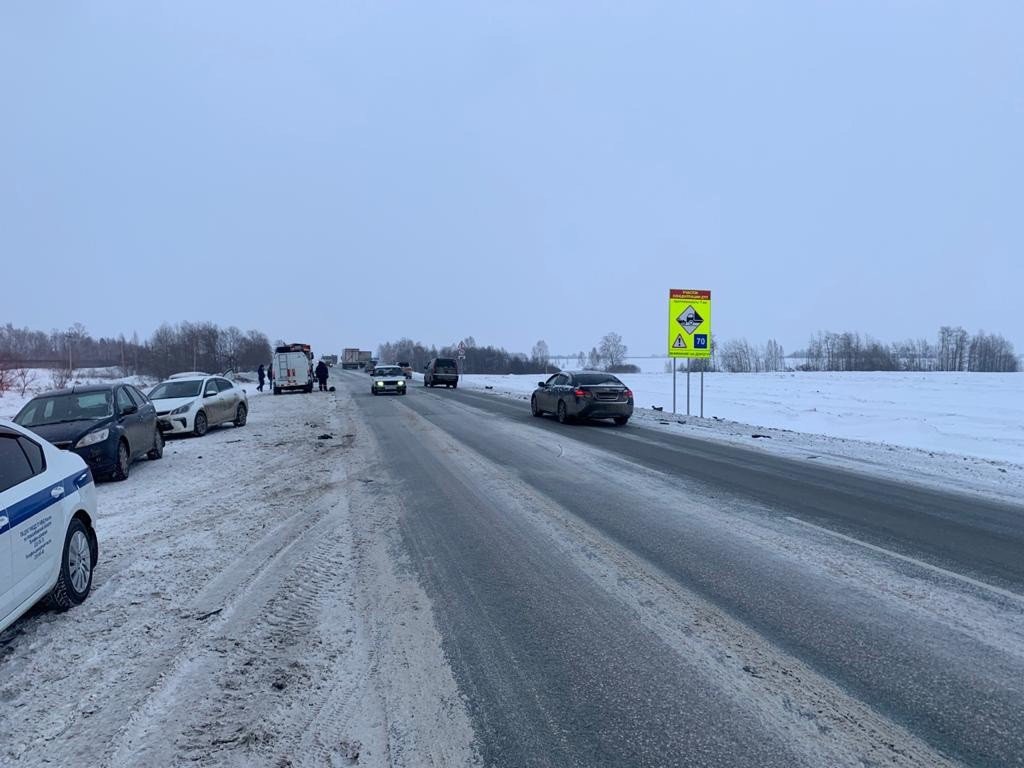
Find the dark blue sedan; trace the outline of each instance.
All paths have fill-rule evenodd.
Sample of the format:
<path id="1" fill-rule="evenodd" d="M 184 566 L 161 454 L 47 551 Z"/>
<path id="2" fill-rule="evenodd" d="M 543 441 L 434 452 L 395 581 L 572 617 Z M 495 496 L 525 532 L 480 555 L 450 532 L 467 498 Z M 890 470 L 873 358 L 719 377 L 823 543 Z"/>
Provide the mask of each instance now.
<path id="1" fill-rule="evenodd" d="M 123 480 L 127 478 L 133 461 L 140 458 L 158 459 L 162 457 L 164 444 L 157 422 L 156 410 L 149 398 L 129 383 L 81 386 L 41 394 L 27 403 L 14 419 L 16 423 L 34 432 L 60 449 L 74 451 L 87 463 L 95 476 Z"/>

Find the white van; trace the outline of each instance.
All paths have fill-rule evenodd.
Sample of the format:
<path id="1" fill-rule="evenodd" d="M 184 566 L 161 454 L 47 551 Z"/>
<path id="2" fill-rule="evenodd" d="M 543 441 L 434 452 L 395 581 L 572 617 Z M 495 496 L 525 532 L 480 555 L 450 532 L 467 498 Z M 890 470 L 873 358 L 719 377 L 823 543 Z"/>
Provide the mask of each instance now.
<path id="1" fill-rule="evenodd" d="M 286 391 L 302 390 L 310 394 L 313 390 L 313 372 L 312 361 L 313 357 L 310 345 L 297 343 L 277 347 L 274 354 L 271 371 L 274 396 Z"/>

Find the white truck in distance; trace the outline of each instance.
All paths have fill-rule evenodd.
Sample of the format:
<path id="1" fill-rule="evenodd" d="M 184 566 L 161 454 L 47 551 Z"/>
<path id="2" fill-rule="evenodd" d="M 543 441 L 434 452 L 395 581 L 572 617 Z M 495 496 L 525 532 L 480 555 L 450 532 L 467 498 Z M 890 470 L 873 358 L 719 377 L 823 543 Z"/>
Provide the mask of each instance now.
<path id="1" fill-rule="evenodd" d="M 313 374 L 312 361 L 313 357 L 310 345 L 297 343 L 281 346 L 275 349 L 272 366 L 273 382 L 273 394 L 278 395 L 285 391 L 301 390 L 308 393 L 313 392 Z"/>
<path id="2" fill-rule="evenodd" d="M 349 370 L 358 369 L 360 366 L 360 350 L 357 348 L 344 348 L 342 355 L 342 368 Z"/>

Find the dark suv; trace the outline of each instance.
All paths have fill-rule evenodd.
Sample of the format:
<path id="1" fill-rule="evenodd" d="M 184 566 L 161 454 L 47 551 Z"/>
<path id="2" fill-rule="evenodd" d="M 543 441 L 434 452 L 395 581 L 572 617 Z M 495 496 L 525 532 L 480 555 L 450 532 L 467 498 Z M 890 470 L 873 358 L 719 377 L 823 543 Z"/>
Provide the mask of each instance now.
<path id="1" fill-rule="evenodd" d="M 157 425 L 156 409 L 148 397 L 130 384 L 111 384 L 107 385 L 80 386 L 44 393 L 30 400 L 14 418 L 15 423 L 32 431 L 61 449 L 74 451 L 87 463 L 95 476 L 122 480 L 128 477 L 131 463 L 138 458 L 160 459 L 163 454 L 164 442 Z"/>
<path id="2" fill-rule="evenodd" d="M 459 378 L 457 362 L 451 358 L 438 357 L 432 360 L 425 366 L 424 381 L 424 387 L 432 387 L 441 385 L 453 388 L 457 387 Z"/>

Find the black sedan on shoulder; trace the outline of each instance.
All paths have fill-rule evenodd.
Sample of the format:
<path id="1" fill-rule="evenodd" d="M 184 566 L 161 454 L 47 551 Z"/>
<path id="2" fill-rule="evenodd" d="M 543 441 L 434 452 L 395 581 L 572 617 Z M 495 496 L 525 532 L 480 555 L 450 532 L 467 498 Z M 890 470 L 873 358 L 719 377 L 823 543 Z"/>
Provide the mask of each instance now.
<path id="1" fill-rule="evenodd" d="M 617 426 L 624 426 L 633 414 L 634 402 L 632 391 L 614 375 L 595 371 L 561 372 L 553 375 L 546 381 L 539 383 L 531 398 L 531 412 L 538 417 L 546 413 L 555 414 L 561 423 L 578 419 L 612 419 Z"/>
<path id="2" fill-rule="evenodd" d="M 16 423 L 34 432 L 60 449 L 72 450 L 85 460 L 95 476 L 123 480 L 127 478 L 133 461 L 144 456 L 152 460 L 162 458 L 164 443 L 157 425 L 156 409 L 147 396 L 129 384 L 86 385 L 44 393 L 30 400 L 14 418 Z"/>

